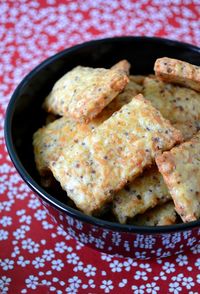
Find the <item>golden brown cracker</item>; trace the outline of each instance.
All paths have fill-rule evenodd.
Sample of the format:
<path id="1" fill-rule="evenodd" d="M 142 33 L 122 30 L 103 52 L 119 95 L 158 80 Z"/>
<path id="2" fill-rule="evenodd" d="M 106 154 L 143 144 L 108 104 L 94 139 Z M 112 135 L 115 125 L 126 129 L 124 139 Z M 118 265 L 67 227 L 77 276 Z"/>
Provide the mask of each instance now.
<path id="1" fill-rule="evenodd" d="M 51 92 L 46 99 L 43 106 L 49 112 L 63 116 L 67 116 L 69 115 L 78 121 L 83 122 L 87 122 L 91 120 L 107 105 L 123 90 L 129 81 L 127 76 L 123 71 L 116 69 L 93 68 L 78 66 L 66 74 L 59 80 L 55 84 Z"/>
<path id="2" fill-rule="evenodd" d="M 156 60 L 154 67 L 155 73 L 158 78 L 166 82 L 171 83 L 179 84 L 190 88 L 200 92 L 200 67 L 180 60 L 164 57 Z"/>
<path id="3" fill-rule="evenodd" d="M 143 213 L 148 209 L 160 204 L 167 202 L 171 197 L 162 177 L 157 168 L 155 166 L 143 172 L 143 174 L 127 185 L 114 196 L 113 205 L 113 211 L 120 223 L 126 223 L 128 218 L 133 218 L 135 215 Z"/>
<path id="4" fill-rule="evenodd" d="M 189 139 L 199 130 L 200 126 L 200 93 L 197 92 L 191 89 L 170 84 L 168 84 L 154 78 L 150 78 L 146 77 L 144 81 L 144 95 L 146 99 L 150 100 L 153 106 L 158 109 L 165 118 L 170 120 L 171 123 L 183 133 L 184 139 Z"/>
<path id="5" fill-rule="evenodd" d="M 160 171 L 164 178 L 166 184 L 174 201 L 177 213 L 179 214 L 184 222 L 187 222 L 197 220 L 200 216 L 200 132 L 189 141 L 184 143 L 183 142 L 180 146 L 176 147 L 169 151 L 164 153 L 156 158 L 156 162 Z"/>

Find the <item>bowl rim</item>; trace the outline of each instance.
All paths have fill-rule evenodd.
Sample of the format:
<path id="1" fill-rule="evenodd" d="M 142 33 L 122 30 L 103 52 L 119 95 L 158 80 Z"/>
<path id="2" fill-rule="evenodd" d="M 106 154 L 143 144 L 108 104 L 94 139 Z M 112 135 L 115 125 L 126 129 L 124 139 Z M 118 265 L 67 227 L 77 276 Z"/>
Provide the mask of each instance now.
<path id="1" fill-rule="evenodd" d="M 168 233 L 182 231 L 200 227 L 200 220 L 187 223 L 183 223 L 174 225 L 153 227 L 149 226 L 138 226 L 118 223 L 100 219 L 93 216 L 89 216 L 76 209 L 71 207 L 57 199 L 46 191 L 35 181 L 24 167 L 19 158 L 13 143 L 12 134 L 11 130 L 13 117 L 15 110 L 15 105 L 17 101 L 19 93 L 24 86 L 26 84 L 43 68 L 65 55 L 85 47 L 100 43 L 119 42 L 130 39 L 139 40 L 148 40 L 152 42 L 163 43 L 173 46 L 177 46 L 182 48 L 186 48 L 199 53 L 200 55 L 200 48 L 191 44 L 159 37 L 139 36 L 116 36 L 118 37 L 103 38 L 85 42 L 68 48 L 61 51 L 46 59 L 33 69 L 22 80 L 13 93 L 7 107 L 4 126 L 4 133 L 7 150 L 10 157 L 17 171 L 29 187 L 46 202 L 51 205 L 59 211 L 62 211 L 71 217 L 96 226 L 115 231 L 145 234 L 153 234 Z"/>

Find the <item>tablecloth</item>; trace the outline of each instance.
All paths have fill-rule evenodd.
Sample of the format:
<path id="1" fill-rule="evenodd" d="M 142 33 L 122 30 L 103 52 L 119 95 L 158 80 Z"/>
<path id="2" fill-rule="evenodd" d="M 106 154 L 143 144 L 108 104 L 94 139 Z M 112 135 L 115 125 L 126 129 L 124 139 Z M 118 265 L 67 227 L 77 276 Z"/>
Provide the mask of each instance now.
<path id="1" fill-rule="evenodd" d="M 17 173 L 8 156 L 5 146 L 3 128 L 5 111 L 13 90 L 27 73 L 42 61 L 48 57 L 63 49 L 88 40 L 113 36 L 134 35 L 160 36 L 200 45 L 200 0 L 169 0 L 163 1 L 155 0 L 129 1 L 131 0 L 111 1 L 105 0 L 65 1 L 48 0 L 44 1 L 12 0 L 0 0 L 0 7 L 0 293 L 114 293 L 191 293 L 200 293 L 200 244 L 191 247 L 190 251 L 168 258 L 148 260 L 134 260 L 130 258 L 121 258 L 94 251 L 71 238 L 67 233 L 60 228 L 55 226 L 35 195 L 30 190 Z"/>

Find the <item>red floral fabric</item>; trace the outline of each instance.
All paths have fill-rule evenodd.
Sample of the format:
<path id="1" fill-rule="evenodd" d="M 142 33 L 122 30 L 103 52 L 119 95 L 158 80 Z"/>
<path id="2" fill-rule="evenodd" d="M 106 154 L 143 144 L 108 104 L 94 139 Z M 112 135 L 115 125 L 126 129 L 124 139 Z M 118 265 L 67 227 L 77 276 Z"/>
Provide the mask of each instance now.
<path id="1" fill-rule="evenodd" d="M 199 293 L 200 285 L 200 243 L 193 247 L 191 238 L 191 250 L 176 256 L 161 259 L 147 260 L 134 260 L 130 258 L 121 258 L 97 252 L 77 242 L 61 229 L 55 226 L 38 200 L 19 176 L 8 157 L 4 142 L 3 128 L 5 111 L 11 95 L 16 86 L 27 73 L 42 61 L 48 57 L 63 49 L 88 40 L 119 35 L 136 35 L 159 36 L 187 42 L 200 46 L 200 9 L 199 0 L 170 0 L 166 1 L 150 0 L 132 1 L 128 0 L 110 1 L 101 0 L 69 1 L 43 0 L 39 1 L 17 0 L 2 0 L 0 4 L 0 38 L 1 42 L 0 51 L 0 293 L 102 293 L 183 293 Z"/>

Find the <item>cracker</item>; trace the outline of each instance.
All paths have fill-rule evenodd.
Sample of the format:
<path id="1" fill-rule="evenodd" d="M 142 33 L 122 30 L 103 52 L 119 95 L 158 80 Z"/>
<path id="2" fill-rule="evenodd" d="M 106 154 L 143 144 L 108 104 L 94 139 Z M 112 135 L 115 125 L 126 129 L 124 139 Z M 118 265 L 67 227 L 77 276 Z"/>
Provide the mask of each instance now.
<path id="1" fill-rule="evenodd" d="M 174 204 L 171 200 L 170 202 L 164 204 L 156 207 L 147 211 L 143 214 L 137 216 L 132 220 L 129 222 L 132 224 L 141 226 L 159 226 L 172 225 L 176 223 L 177 218 L 175 210 Z"/>
<path id="2" fill-rule="evenodd" d="M 184 139 L 188 139 L 192 137 L 200 128 L 200 93 L 197 92 L 191 89 L 170 84 L 165 83 L 154 78 L 145 78 L 144 83 L 144 95 L 146 99 L 150 100 L 153 106 L 158 109 L 165 118 L 170 120 L 173 125 L 183 133 Z"/>
<path id="3" fill-rule="evenodd" d="M 51 92 L 45 100 L 43 107 L 49 112 L 63 116 L 71 116 L 78 121 L 83 122 L 88 122 L 93 118 L 123 90 L 129 81 L 127 76 L 123 71 L 116 69 L 93 68 L 78 66 L 66 74 L 59 80 L 55 84 Z"/>
<path id="4" fill-rule="evenodd" d="M 179 84 L 188 87 L 197 91 L 200 91 L 200 67 L 180 60 L 164 57 L 156 60 L 154 67 L 155 73 L 158 78 L 166 82 Z"/>
<path id="5" fill-rule="evenodd" d="M 133 218 L 135 215 L 144 213 L 147 209 L 152 208 L 159 204 L 167 202 L 171 197 L 161 175 L 155 166 L 150 169 L 145 171 L 142 175 L 134 180 L 134 181 L 127 185 L 114 196 L 113 205 L 113 212 L 116 216 L 120 223 L 125 224 L 128 218 Z"/>
<path id="6" fill-rule="evenodd" d="M 197 220 L 200 216 L 200 132 L 198 132 L 196 136 L 189 141 L 184 143 L 177 147 L 174 147 L 170 152 L 165 152 L 161 155 L 156 158 L 156 162 L 160 171 L 164 178 L 166 184 L 174 201 L 176 210 L 181 217 L 184 222 L 187 222 Z"/>
<path id="7" fill-rule="evenodd" d="M 111 67 L 112 71 L 114 69 L 120 70 L 124 72 L 128 75 L 129 75 L 131 66 L 129 62 L 128 61 L 124 59 L 125 60 L 122 60 L 117 63 L 113 66 Z"/>
<path id="8" fill-rule="evenodd" d="M 105 203 L 112 200 L 114 192 L 120 190 L 127 182 L 132 180 L 143 171 L 144 167 L 151 165 L 156 154 L 162 150 L 168 150 L 176 143 L 180 142 L 182 139 L 180 132 L 173 128 L 148 101 L 143 98 L 141 94 L 133 98 L 131 102 L 122 107 L 119 111 L 114 113 L 111 117 L 94 130 L 92 134 L 84 139 L 81 143 L 77 144 L 70 150 L 64 150 L 58 160 L 51 164 L 51 169 L 54 175 L 68 195 L 75 203 L 79 209 L 88 214 L 96 213 L 101 210 Z"/>
<path id="9" fill-rule="evenodd" d="M 62 117 L 36 131 L 33 136 L 33 143 L 35 160 L 37 169 L 40 175 L 44 177 L 49 174 L 49 165 L 51 161 L 55 161 L 59 156 L 62 149 L 64 148 L 68 148 L 74 144 L 79 140 L 83 138 L 90 133 L 95 127 L 101 123 L 101 119 L 100 118 L 88 124 L 79 124 L 71 119 L 70 117 Z"/>

